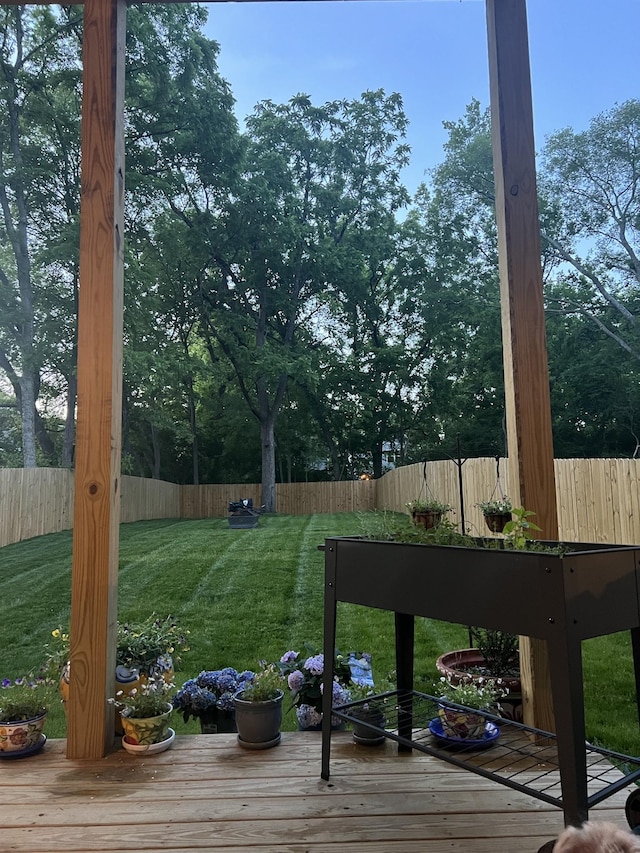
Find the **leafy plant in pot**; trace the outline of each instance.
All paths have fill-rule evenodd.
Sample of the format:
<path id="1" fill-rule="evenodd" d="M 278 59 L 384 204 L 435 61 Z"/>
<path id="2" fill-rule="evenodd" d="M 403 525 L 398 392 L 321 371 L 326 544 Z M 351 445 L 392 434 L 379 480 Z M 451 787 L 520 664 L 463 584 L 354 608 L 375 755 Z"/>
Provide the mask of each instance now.
<path id="1" fill-rule="evenodd" d="M 13 680 L 5 679 L 1 682 L 0 693 L 0 757 L 6 758 L 23 757 L 37 752 L 46 743 L 46 737 L 42 731 L 52 698 L 52 689 L 50 684 L 44 680 L 29 676 Z"/>
<path id="2" fill-rule="evenodd" d="M 322 687 L 324 668 L 324 653 L 318 653 L 311 644 L 305 643 L 306 657 L 294 650 L 287 651 L 281 658 L 277 666 L 284 677 L 291 692 L 291 707 L 296 707 L 296 716 L 299 730 L 320 730 L 322 723 Z M 346 656 L 336 650 L 334 660 L 334 678 L 332 692 L 332 706 L 341 705 L 348 701 L 347 687 L 351 681 L 351 670 Z M 343 723 L 338 717 L 331 717 L 332 728 L 343 728 Z"/>
<path id="3" fill-rule="evenodd" d="M 115 672 L 116 692 L 122 695 L 137 690 L 150 678 L 162 678 L 171 684 L 174 676 L 174 666 L 179 663 L 181 653 L 188 650 L 187 632 L 183 631 L 174 616 L 159 617 L 154 613 L 139 623 L 119 622 L 117 627 L 116 668 Z M 70 665 L 69 659 L 70 641 L 69 631 L 58 628 L 52 631 L 53 642 L 48 648 L 44 670 L 45 676 L 59 678 L 59 687 L 65 709 L 69 697 Z M 122 733 L 116 719 L 116 733 Z"/>
<path id="4" fill-rule="evenodd" d="M 513 508 L 510 499 L 506 496 L 500 499 L 477 503 L 476 506 L 481 509 L 486 523 L 490 531 L 494 533 L 502 533 L 506 524 L 511 521 Z"/>
<path id="5" fill-rule="evenodd" d="M 280 728 L 282 720 L 282 703 L 284 695 L 284 680 L 282 674 L 275 664 L 263 663 L 260 670 L 251 681 L 247 681 L 234 697 L 235 711 L 239 746 L 251 749 L 264 749 L 276 746 L 281 740 Z"/>
<path id="6" fill-rule="evenodd" d="M 173 707 L 182 713 L 183 718 L 186 723 L 191 717 L 199 719 L 202 733 L 237 732 L 235 720 L 235 694 L 254 679 L 256 673 L 248 671 L 239 672 L 230 666 L 217 670 L 203 671 L 195 678 L 187 679 L 173 698 Z"/>
<path id="7" fill-rule="evenodd" d="M 120 691 L 113 700 L 119 713 L 124 732 L 123 745 L 125 749 L 132 747 L 129 751 L 138 751 L 135 747 L 148 747 L 161 744 L 163 749 L 169 748 L 176 734 L 169 726 L 170 719 L 173 709 L 171 698 L 173 684 L 160 677 L 149 679 L 134 690 L 128 693 Z M 161 751 L 160 747 L 152 751 Z"/>
<path id="8" fill-rule="evenodd" d="M 426 529 L 434 528 L 439 524 L 444 514 L 452 509 L 450 505 L 433 499 L 425 500 L 420 500 L 416 499 L 411 501 L 406 504 L 414 523 L 421 525 Z"/>
<path id="9" fill-rule="evenodd" d="M 443 676 L 433 692 L 439 699 L 438 714 L 443 736 L 451 738 L 469 740 L 481 740 L 485 735 L 487 724 L 486 717 L 480 712 L 496 713 L 498 702 L 504 692 L 499 681 L 491 679 L 467 680 L 454 684 Z"/>
<path id="10" fill-rule="evenodd" d="M 475 643 L 475 647 L 451 651 L 439 656 L 436 662 L 436 668 L 449 682 L 455 685 L 465 682 L 490 679 L 499 680 L 502 691 L 502 696 L 497 713 L 507 719 L 522 721 L 522 703 L 518 636 L 498 630 L 471 627 L 470 632 L 471 640 Z"/>
<path id="11" fill-rule="evenodd" d="M 388 698 L 387 694 L 393 690 L 393 684 L 387 683 L 374 685 L 374 684 L 354 681 L 348 686 L 349 702 L 356 702 L 360 704 L 345 709 L 354 720 L 353 725 L 353 740 L 357 743 L 370 746 L 377 745 L 384 743 L 386 737 L 378 731 L 384 728 L 386 720 L 386 709 Z"/>

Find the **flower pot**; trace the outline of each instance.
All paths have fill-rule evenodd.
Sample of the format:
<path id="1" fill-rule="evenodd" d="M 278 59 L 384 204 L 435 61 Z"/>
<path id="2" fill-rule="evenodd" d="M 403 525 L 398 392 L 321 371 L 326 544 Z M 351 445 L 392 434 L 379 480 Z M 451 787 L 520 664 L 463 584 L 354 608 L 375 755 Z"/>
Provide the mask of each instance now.
<path id="1" fill-rule="evenodd" d="M 122 736 L 122 746 L 128 753 L 140 755 L 140 754 L 149 755 L 156 754 L 165 751 L 171 747 L 175 740 L 175 733 L 174 729 L 168 728 L 167 733 L 164 739 L 156 743 L 148 744 L 135 744 L 129 741 L 126 736 Z"/>
<path id="2" fill-rule="evenodd" d="M 270 700 L 253 702 L 244 700 L 241 692 L 235 695 L 235 714 L 239 745 L 252 749 L 266 749 L 277 745 L 280 741 L 280 729 L 282 718 L 282 704 L 284 692 L 279 690 L 279 695 L 275 698 Z"/>
<path id="3" fill-rule="evenodd" d="M 414 511 L 412 513 L 412 519 L 415 524 L 424 526 L 427 530 L 435 527 L 441 522 L 443 512 L 437 511 Z"/>
<path id="4" fill-rule="evenodd" d="M 439 717 L 441 722 L 443 734 L 447 737 L 462 739 L 478 740 L 483 738 L 485 732 L 486 720 L 481 714 L 470 711 L 464 711 L 446 706 L 440 705 L 438 711 Z"/>
<path id="5" fill-rule="evenodd" d="M 235 712 L 219 709 L 205 714 L 201 714 L 199 718 L 200 721 L 201 733 L 205 734 L 232 733 L 238 732 L 235 719 Z"/>
<path id="6" fill-rule="evenodd" d="M 486 666 L 485 660 L 481 652 L 475 648 L 450 651 L 437 658 L 436 665 L 437 670 L 453 684 L 458 685 L 462 681 L 485 679 L 489 678 L 500 682 L 500 686 L 506 693 L 505 697 L 500 698 L 497 709 L 501 717 L 515 721 L 522 722 L 523 713 L 522 706 L 521 681 L 520 676 L 497 676 L 482 669 Z"/>
<path id="7" fill-rule="evenodd" d="M 359 709 L 351 712 L 354 718 L 353 725 L 353 740 L 359 744 L 369 746 L 379 745 L 385 742 L 386 737 L 376 730 L 384 729 L 385 721 L 385 717 L 383 711 L 379 709 Z M 375 729 L 368 727 L 373 725 Z"/>
<path id="8" fill-rule="evenodd" d="M 169 723 L 173 707 L 167 702 L 167 710 L 159 715 L 147 718 L 139 718 L 127 716 L 121 713 L 120 718 L 125 737 L 129 743 L 136 745 L 146 745 L 159 743 L 167 739 L 169 732 Z"/>
<path id="9" fill-rule="evenodd" d="M 21 754 L 31 754 L 39 749 L 44 744 L 46 737 L 41 733 L 47 716 L 46 712 L 32 719 L 9 722 L 0 722 L 0 752 L 5 756 L 17 757 Z"/>
<path id="10" fill-rule="evenodd" d="M 135 690 L 148 681 L 148 676 L 135 668 L 128 668 L 120 665 L 115 668 L 115 694 L 129 695 Z M 159 658 L 152 674 L 163 677 L 166 682 L 170 683 L 174 676 L 173 659 L 168 655 L 164 655 Z M 70 661 L 67 661 L 59 681 L 59 690 L 62 700 L 63 708 L 66 715 L 69 697 L 70 679 Z M 115 714 L 115 735 L 122 736 L 123 730 L 120 721 L 120 716 Z"/>
<path id="11" fill-rule="evenodd" d="M 513 519 L 511 513 L 490 513 L 483 516 L 490 531 L 494 533 L 502 533 L 505 525 Z"/>

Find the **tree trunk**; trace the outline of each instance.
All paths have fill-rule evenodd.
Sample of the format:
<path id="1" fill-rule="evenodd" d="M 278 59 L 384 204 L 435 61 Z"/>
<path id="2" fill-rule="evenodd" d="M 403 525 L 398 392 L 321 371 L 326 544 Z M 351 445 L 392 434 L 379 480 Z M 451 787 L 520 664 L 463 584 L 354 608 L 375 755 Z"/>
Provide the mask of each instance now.
<path id="1" fill-rule="evenodd" d="M 73 467 L 74 461 L 75 431 L 75 412 L 77 392 L 77 378 L 75 373 L 67 377 L 67 402 L 63 440 L 62 457 L 62 467 L 69 468 Z"/>
<path id="2" fill-rule="evenodd" d="M 189 412 L 189 419 L 191 436 L 192 452 L 192 462 L 193 484 L 199 486 L 199 468 L 197 428 L 195 399 L 194 395 L 192 378 L 190 375 L 186 381 L 188 398 Z"/>
<path id="3" fill-rule="evenodd" d="M 153 456 L 152 461 L 152 479 L 160 479 L 160 445 L 157 427 L 153 424 L 151 424 L 151 436 L 152 452 Z"/>
<path id="4" fill-rule="evenodd" d="M 373 469 L 372 471 L 374 479 L 379 479 L 382 475 L 382 444 L 380 443 L 371 448 Z"/>
<path id="5" fill-rule="evenodd" d="M 21 393 L 22 439 L 23 464 L 25 468 L 37 466 L 36 453 L 36 413 L 35 406 L 37 390 L 34 344 L 34 310 L 29 249 L 26 180 L 23 173 L 22 142 L 20 123 L 20 112 L 22 108 L 22 101 L 16 82 L 22 59 L 22 26 L 16 28 L 17 47 L 15 53 L 16 66 L 12 66 L 6 62 L 1 65 L 7 88 L 6 92 L 8 119 L 8 147 L 11 153 L 16 177 L 12 183 L 15 208 L 14 212 L 5 181 L 0 182 L 0 204 L 4 220 L 4 230 L 11 246 L 17 272 L 21 318 L 17 337 L 23 374 L 19 381 Z M 16 22 L 22 13 L 16 10 Z M 5 168 L 3 159 L 2 172 Z"/>
<path id="6" fill-rule="evenodd" d="M 58 456 L 55 445 L 47 428 L 44 420 L 40 415 L 37 409 L 34 409 L 35 415 L 35 431 L 38 445 L 45 459 L 45 464 L 57 465 Z M 36 397 L 39 395 L 36 393 Z"/>
<path id="7" fill-rule="evenodd" d="M 36 450 L 35 405 L 35 384 L 32 376 L 28 370 L 24 370 L 20 379 L 21 401 L 23 468 L 37 467 Z"/>
<path id="8" fill-rule="evenodd" d="M 261 502 L 264 506 L 266 511 L 271 513 L 276 512 L 275 477 L 276 470 L 275 461 L 275 426 L 273 417 L 265 418 L 261 423 L 262 469 L 262 495 Z"/>

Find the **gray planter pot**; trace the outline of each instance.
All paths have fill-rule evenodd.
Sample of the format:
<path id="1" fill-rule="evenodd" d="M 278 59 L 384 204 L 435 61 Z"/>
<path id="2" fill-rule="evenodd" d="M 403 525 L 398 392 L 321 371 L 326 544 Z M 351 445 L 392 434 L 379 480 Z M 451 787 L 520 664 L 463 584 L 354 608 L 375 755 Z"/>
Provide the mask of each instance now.
<path id="1" fill-rule="evenodd" d="M 239 746 L 250 749 L 266 749 L 277 745 L 281 740 L 280 728 L 282 720 L 282 704 L 284 692 L 280 690 L 278 698 L 261 702 L 255 702 L 243 700 L 241 691 L 235 697 L 235 714 Z"/>
<path id="2" fill-rule="evenodd" d="M 379 709 L 371 709 L 369 710 L 359 709 L 353 712 L 353 740 L 361 745 L 372 746 L 383 744 L 385 740 L 385 735 L 380 733 L 380 729 L 384 729 L 385 721 L 384 713 Z M 370 728 L 366 723 L 376 727 L 375 729 Z"/>

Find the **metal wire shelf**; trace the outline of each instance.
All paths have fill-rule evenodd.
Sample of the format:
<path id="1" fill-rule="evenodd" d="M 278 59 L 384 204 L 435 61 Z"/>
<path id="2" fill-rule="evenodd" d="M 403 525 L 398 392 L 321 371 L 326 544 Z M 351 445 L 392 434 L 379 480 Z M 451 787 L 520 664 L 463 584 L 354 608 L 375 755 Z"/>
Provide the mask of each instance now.
<path id="1" fill-rule="evenodd" d="M 395 691 L 335 707 L 331 713 L 345 721 L 365 726 L 397 742 L 401 749 L 416 749 L 556 806 L 563 807 L 562 790 L 555 735 L 487 713 L 482 712 L 492 734 L 481 741 L 466 742 L 445 737 L 437 724 L 439 708 L 442 704 L 465 711 L 473 710 L 417 691 Z M 585 743 L 588 806 L 592 807 L 640 777 L 640 759 Z M 357 711 L 373 700 L 383 705 L 385 718 L 384 730 L 368 722 Z"/>

